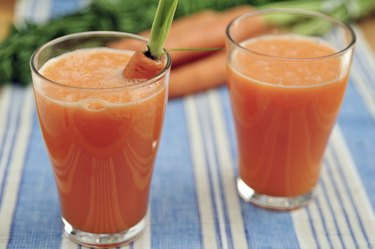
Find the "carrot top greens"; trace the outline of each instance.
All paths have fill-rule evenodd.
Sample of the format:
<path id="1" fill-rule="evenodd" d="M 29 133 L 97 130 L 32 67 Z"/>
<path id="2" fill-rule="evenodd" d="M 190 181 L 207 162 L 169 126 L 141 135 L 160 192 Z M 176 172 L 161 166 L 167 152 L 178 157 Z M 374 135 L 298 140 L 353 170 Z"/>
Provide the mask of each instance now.
<path id="1" fill-rule="evenodd" d="M 159 59 L 164 53 L 164 45 L 168 35 L 178 3 L 178 0 L 160 0 L 157 9 L 155 17 L 152 24 L 151 31 L 150 39 L 148 45 L 148 49 L 145 54 L 152 59 Z"/>

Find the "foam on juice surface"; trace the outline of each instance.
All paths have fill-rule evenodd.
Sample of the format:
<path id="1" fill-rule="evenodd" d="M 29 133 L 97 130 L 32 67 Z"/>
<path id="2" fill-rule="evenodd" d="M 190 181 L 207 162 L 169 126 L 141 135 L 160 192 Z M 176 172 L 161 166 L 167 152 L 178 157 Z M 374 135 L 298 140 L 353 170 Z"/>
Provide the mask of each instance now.
<path id="1" fill-rule="evenodd" d="M 143 98 L 148 97 L 161 90 L 163 84 L 151 84 L 144 87 L 124 89 L 120 87 L 133 86 L 143 80 L 128 80 L 123 77 L 122 72 L 134 51 L 118 50 L 107 48 L 85 48 L 66 53 L 51 59 L 44 64 L 40 70 L 41 74 L 48 79 L 63 85 L 68 86 L 67 88 L 61 87 L 51 84 L 46 84 L 39 93 L 44 95 L 52 101 L 64 102 L 64 104 L 78 104 L 85 108 L 95 110 L 102 110 L 105 104 L 118 105 L 123 105 L 127 102 L 136 101 Z M 70 87 L 77 87 L 75 89 Z"/>
<path id="2" fill-rule="evenodd" d="M 103 88 L 120 87 L 128 84 L 132 84 L 134 82 L 124 79 L 122 76 L 122 70 L 128 62 L 132 53 L 128 51 L 121 51 L 108 48 L 91 48 L 89 49 L 81 49 L 66 53 L 50 60 L 42 67 L 40 71 L 42 75 L 51 80 L 67 86 L 74 86 L 84 88 Z"/>
<path id="3" fill-rule="evenodd" d="M 232 58 L 232 63 L 235 71 L 260 83 L 265 83 L 283 86 L 299 86 L 314 85 L 332 81 L 338 78 L 337 72 L 339 72 L 340 60 L 339 56 L 328 56 L 337 52 L 335 48 L 331 47 L 328 43 L 321 39 L 308 37 L 299 35 L 269 35 L 258 38 L 245 41 L 240 45 L 255 53 L 239 50 L 235 52 Z"/>

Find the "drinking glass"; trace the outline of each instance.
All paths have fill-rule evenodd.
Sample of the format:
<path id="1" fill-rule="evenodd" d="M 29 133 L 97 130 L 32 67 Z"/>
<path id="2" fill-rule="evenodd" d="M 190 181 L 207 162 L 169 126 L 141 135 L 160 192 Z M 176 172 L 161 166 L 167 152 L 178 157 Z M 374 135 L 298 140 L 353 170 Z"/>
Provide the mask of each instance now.
<path id="1" fill-rule="evenodd" d="M 355 41 L 355 35 L 351 27 L 329 16 L 316 12 L 288 9 L 266 9 L 245 14 L 235 19 L 228 25 L 226 34 L 227 58 L 227 83 L 229 88 L 232 112 L 234 118 L 238 149 L 238 169 L 237 188 L 240 196 L 246 201 L 262 207 L 279 210 L 295 209 L 308 203 L 313 198 L 313 191 L 318 181 L 324 153 L 331 132 L 335 124 L 344 95 L 349 76 Z"/>
<path id="2" fill-rule="evenodd" d="M 71 53 L 80 53 L 86 49 L 107 49 L 114 53 L 120 53 L 128 58 L 133 51 L 130 47 L 135 45 L 146 48 L 147 41 L 143 38 L 132 34 L 117 32 L 83 32 L 69 35 L 50 41 L 35 51 L 30 62 L 32 73 L 34 92 L 40 126 L 52 167 L 59 196 L 65 233 L 72 240 L 80 244 L 91 247 L 99 247 L 118 246 L 134 240 L 140 235 L 146 224 L 150 186 L 156 154 L 160 140 L 168 94 L 168 85 L 171 62 L 169 55 L 165 55 L 166 67 L 157 75 L 150 79 L 132 82 L 122 85 L 112 85 L 111 79 L 100 86 L 91 81 L 85 85 L 69 84 L 53 80 L 44 73 L 44 66 L 49 63 L 58 60 Z M 85 61 L 84 67 L 91 67 L 88 71 L 74 66 L 77 60 L 68 60 L 71 70 L 61 67 L 59 63 L 53 65 L 53 70 L 61 76 L 80 78 L 88 74 L 106 74 L 106 68 L 101 68 L 100 63 L 110 59 L 99 57 Z M 120 49 L 112 48 L 119 41 L 129 45 L 129 50 L 124 46 Z M 110 79 L 114 75 L 108 75 Z"/>

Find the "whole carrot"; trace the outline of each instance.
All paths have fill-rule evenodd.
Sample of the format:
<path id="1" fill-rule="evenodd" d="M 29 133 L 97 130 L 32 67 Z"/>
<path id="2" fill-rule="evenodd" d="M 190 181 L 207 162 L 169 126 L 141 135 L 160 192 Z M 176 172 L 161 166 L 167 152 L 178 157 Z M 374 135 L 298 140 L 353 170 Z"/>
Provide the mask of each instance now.
<path id="1" fill-rule="evenodd" d="M 225 72 L 226 68 L 225 63 L 225 52 L 221 51 L 188 64 L 179 67 L 172 70 L 171 72 L 169 90 L 169 96 L 173 98 L 205 90 L 223 84 L 225 81 Z"/>
<path id="2" fill-rule="evenodd" d="M 201 23 L 196 26 L 187 27 L 185 33 L 178 33 L 170 35 L 165 45 L 167 49 L 176 48 L 219 48 L 225 46 L 225 30 L 230 21 L 234 18 L 249 11 L 253 10 L 253 8 L 247 5 L 242 5 L 227 10 L 218 14 L 213 22 Z M 174 65 L 176 66 L 198 59 L 212 52 L 206 51 L 185 52 L 177 51 L 175 52 L 170 52 Z"/>

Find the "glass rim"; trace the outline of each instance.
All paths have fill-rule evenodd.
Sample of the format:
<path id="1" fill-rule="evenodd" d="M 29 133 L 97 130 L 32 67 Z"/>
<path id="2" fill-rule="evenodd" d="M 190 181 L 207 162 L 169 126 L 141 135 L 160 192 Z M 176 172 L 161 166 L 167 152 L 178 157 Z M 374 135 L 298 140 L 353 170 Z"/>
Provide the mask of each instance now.
<path id="1" fill-rule="evenodd" d="M 356 42 L 356 36 L 353 28 L 349 25 L 335 18 L 323 13 L 315 11 L 297 9 L 289 8 L 272 8 L 268 9 L 257 10 L 243 14 L 233 19 L 228 25 L 226 29 L 226 37 L 230 42 L 232 44 L 238 48 L 247 52 L 260 56 L 267 57 L 272 59 L 292 61 L 308 61 L 326 59 L 339 56 L 346 53 L 350 49 L 353 47 Z M 265 53 L 261 53 L 247 48 L 243 46 L 234 39 L 231 33 L 231 28 L 237 23 L 245 19 L 272 13 L 284 13 L 305 15 L 311 17 L 322 18 L 327 21 L 335 24 L 343 28 L 351 35 L 351 39 L 349 43 L 344 48 L 337 51 L 333 53 L 327 55 L 314 57 L 294 58 L 285 57 L 281 56 L 270 55 Z"/>
<path id="2" fill-rule="evenodd" d="M 143 42 L 147 45 L 148 39 L 139 35 L 134 34 L 125 32 L 111 31 L 89 31 L 85 32 L 79 32 L 66 35 L 55 38 L 37 48 L 32 55 L 29 62 L 30 67 L 33 73 L 34 73 L 40 78 L 55 86 L 69 89 L 73 89 L 83 91 L 97 91 L 114 90 L 127 89 L 138 88 L 146 86 L 154 83 L 160 80 L 165 77 L 168 71 L 171 67 L 171 58 L 168 52 L 164 48 L 166 59 L 166 64 L 162 71 L 150 79 L 138 81 L 133 84 L 126 85 L 122 86 L 108 87 L 104 87 L 100 88 L 96 87 L 89 88 L 91 87 L 70 86 L 50 79 L 41 74 L 39 70 L 36 67 L 36 59 L 44 49 L 53 45 L 69 40 L 73 38 L 82 37 L 92 37 L 109 36 L 121 38 L 131 38 Z"/>

